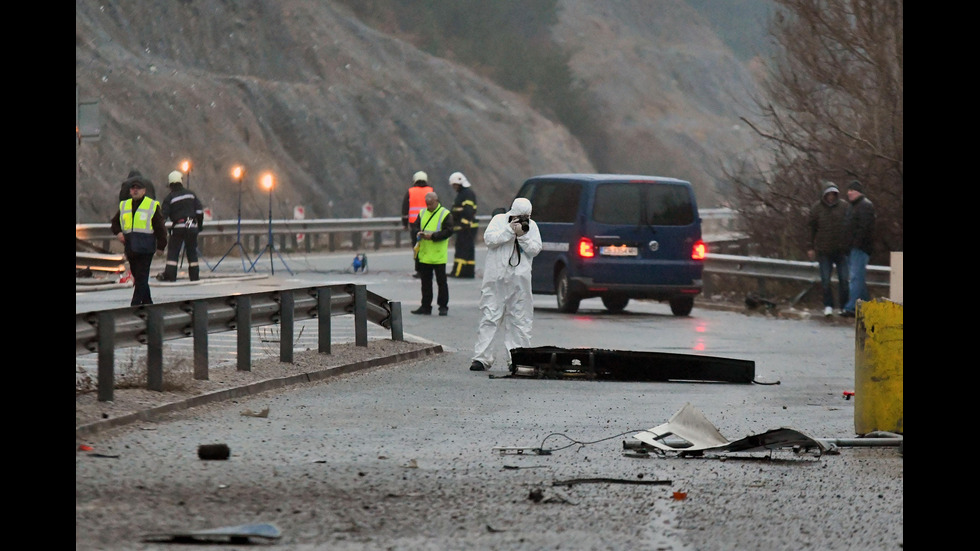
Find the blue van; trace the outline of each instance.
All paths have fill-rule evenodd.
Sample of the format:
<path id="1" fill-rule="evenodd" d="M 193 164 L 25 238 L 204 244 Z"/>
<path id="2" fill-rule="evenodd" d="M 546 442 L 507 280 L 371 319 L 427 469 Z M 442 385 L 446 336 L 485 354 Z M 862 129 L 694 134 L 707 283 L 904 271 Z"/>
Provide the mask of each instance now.
<path id="1" fill-rule="evenodd" d="M 532 204 L 532 215 L 541 233 L 543 248 L 532 264 L 532 293 L 556 295 L 559 312 L 576 313 L 582 299 L 599 297 L 610 312 L 622 312 L 631 298 L 668 301 L 673 315 L 688 316 L 692 310 L 695 296 L 702 291 L 702 277 L 706 248 L 702 239 L 700 218 L 693 189 L 689 182 L 673 178 L 654 176 L 602 174 L 551 174 L 532 177 L 524 182 L 516 196 L 528 198 Z"/>

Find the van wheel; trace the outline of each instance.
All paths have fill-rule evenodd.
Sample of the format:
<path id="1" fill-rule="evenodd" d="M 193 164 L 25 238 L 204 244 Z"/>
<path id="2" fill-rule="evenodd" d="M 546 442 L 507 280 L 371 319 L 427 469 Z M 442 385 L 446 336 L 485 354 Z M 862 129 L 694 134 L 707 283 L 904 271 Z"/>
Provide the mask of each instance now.
<path id="1" fill-rule="evenodd" d="M 567 275 L 567 270 L 562 267 L 556 279 L 556 295 L 558 310 L 565 313 L 577 313 L 581 299 L 570 291 L 570 284 Z"/>
<path id="2" fill-rule="evenodd" d="M 672 313 L 676 316 L 686 316 L 690 314 L 693 308 L 694 298 L 689 296 L 683 296 L 679 297 L 673 297 L 668 300 L 671 308 Z"/>
<path id="3" fill-rule="evenodd" d="M 621 295 L 605 295 L 601 297 L 603 303 L 607 310 L 613 313 L 618 313 L 624 310 L 629 302 L 629 298 Z"/>

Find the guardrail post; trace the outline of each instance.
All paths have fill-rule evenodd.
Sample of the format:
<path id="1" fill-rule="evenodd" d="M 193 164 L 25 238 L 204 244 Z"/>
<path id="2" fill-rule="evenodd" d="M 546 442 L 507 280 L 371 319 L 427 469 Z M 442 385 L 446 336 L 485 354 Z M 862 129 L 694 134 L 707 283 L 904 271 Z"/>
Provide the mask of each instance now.
<path id="1" fill-rule="evenodd" d="M 194 380 L 209 380 L 208 351 L 208 307 L 207 302 L 202 300 L 192 302 L 192 327 L 194 358 Z"/>
<path id="2" fill-rule="evenodd" d="M 237 371 L 251 371 L 251 301 L 249 296 L 238 296 L 236 300 L 237 354 Z"/>
<path id="3" fill-rule="evenodd" d="M 318 332 L 318 353 L 325 354 L 331 354 L 331 318 L 332 314 L 331 309 L 332 293 L 330 287 L 321 287 L 317 289 L 317 310 Z M 331 243 L 332 239 L 333 234 L 331 234 Z"/>
<path id="4" fill-rule="evenodd" d="M 294 307 L 294 296 L 292 290 L 285 290 L 280 293 L 280 361 L 286 363 L 293 363 L 293 357 Z"/>
<path id="5" fill-rule="evenodd" d="M 401 313 L 401 302 L 397 301 L 390 301 L 388 302 L 391 314 L 391 336 L 393 341 L 404 341 L 402 314 Z"/>
<path id="6" fill-rule="evenodd" d="M 374 250 L 378 250 L 381 249 L 383 241 L 383 236 L 381 231 L 374 231 Z"/>
<path id="7" fill-rule="evenodd" d="M 100 311 L 96 317 L 96 326 L 98 346 L 98 402 L 113 401 L 114 381 L 115 321 L 113 314 L 107 311 Z"/>
<path id="8" fill-rule="evenodd" d="M 154 391 L 163 391 L 163 311 L 160 307 L 149 306 L 146 311 L 147 365 L 147 389 Z"/>
<path id="9" fill-rule="evenodd" d="M 368 346 L 367 323 L 367 294 L 366 285 L 360 284 L 354 286 L 354 305 L 355 327 L 355 346 Z"/>

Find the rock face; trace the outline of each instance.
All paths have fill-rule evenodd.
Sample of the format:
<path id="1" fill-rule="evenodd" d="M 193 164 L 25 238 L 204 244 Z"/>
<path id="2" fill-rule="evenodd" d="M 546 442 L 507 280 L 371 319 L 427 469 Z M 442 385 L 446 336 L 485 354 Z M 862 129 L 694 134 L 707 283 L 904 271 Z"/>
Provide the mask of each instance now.
<path id="1" fill-rule="evenodd" d="M 479 197 L 480 215 L 509 204 L 523 179 L 538 173 L 596 171 L 580 142 L 559 124 L 532 110 L 524 99 L 461 67 L 365 26 L 343 7 L 328 0 L 286 0 L 278 2 L 158 1 L 122 0 L 110 3 L 76 2 L 76 80 L 78 100 L 98 100 L 98 138 L 77 141 L 76 210 L 78 223 L 106 223 L 117 208 L 118 184 L 135 168 L 155 183 L 159 200 L 166 194 L 166 175 L 186 159 L 192 163 L 188 183 L 217 219 L 235 219 L 241 190 L 243 219 L 265 219 L 271 206 L 274 219 L 292 218 L 295 206 L 303 206 L 306 218 L 360 218 L 363 204 L 372 203 L 374 216 L 397 216 L 412 174 L 423 169 L 446 205 L 454 199 L 447 177 L 457 170 L 465 172 Z M 703 207 L 716 204 L 715 158 L 727 154 L 737 117 L 732 91 L 744 83 L 744 69 L 681 1 L 656 2 L 672 9 L 649 10 L 648 2 L 595 3 L 582 0 L 565 0 L 556 33 L 574 49 L 573 68 L 595 95 L 595 107 L 608 121 L 608 146 L 602 165 L 611 171 L 665 174 L 694 181 Z M 276 184 L 272 195 L 258 184 L 267 171 Z M 247 169 L 240 186 L 230 173 L 239 164 Z M 661 20 L 669 10 L 678 20 Z"/>
<path id="2" fill-rule="evenodd" d="M 591 0 L 561 0 L 560 23 L 553 29 L 553 37 L 573 53 L 571 64 L 575 75 L 587 84 L 599 120 L 604 122 L 605 148 L 593 161 L 608 172 L 668 175 L 688 180 L 694 185 L 701 208 L 723 204 L 727 186 L 721 176 L 721 165 L 755 157 L 760 149 L 758 138 L 738 117 L 751 115 L 752 97 L 759 92 L 747 69 L 709 27 L 702 15 L 680 0 L 619 0 L 615 2 L 595 2 Z"/>

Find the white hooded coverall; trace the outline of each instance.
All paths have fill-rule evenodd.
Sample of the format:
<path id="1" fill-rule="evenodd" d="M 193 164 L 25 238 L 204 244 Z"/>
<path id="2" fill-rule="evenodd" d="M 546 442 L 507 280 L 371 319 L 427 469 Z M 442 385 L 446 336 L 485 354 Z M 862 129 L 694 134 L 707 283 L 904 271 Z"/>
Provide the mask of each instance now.
<path id="1" fill-rule="evenodd" d="M 484 241 L 488 249 L 481 289 L 480 306 L 482 317 L 479 325 L 473 360 L 480 361 L 489 369 L 493 364 L 494 354 L 492 347 L 495 335 L 499 329 L 503 329 L 503 343 L 507 350 L 507 364 L 510 365 L 510 349 L 530 346 L 533 315 L 533 301 L 531 287 L 532 260 L 542 249 L 541 235 L 535 222 L 529 219 L 529 229 L 524 235 L 518 236 L 510 221 L 511 216 L 530 216 L 532 208 L 530 201 L 525 198 L 516 198 L 510 211 L 493 217 L 484 232 Z"/>

